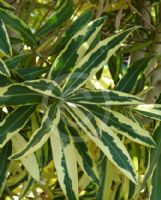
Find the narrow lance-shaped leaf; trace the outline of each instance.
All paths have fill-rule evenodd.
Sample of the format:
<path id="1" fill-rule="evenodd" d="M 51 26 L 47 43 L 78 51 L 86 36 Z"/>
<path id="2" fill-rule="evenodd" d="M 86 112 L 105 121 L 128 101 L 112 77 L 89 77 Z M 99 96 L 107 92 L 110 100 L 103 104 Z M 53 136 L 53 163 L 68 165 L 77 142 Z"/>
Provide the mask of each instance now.
<path id="1" fill-rule="evenodd" d="M 122 71 L 122 66 L 123 60 L 122 56 L 123 58 L 122 52 L 120 56 L 119 54 L 115 55 L 111 56 L 111 57 L 108 62 L 108 68 L 112 78 L 115 84 L 115 86 L 120 78 L 119 77 L 119 75 L 120 75 Z"/>
<path id="2" fill-rule="evenodd" d="M 0 87 L 4 87 L 11 84 L 11 80 L 7 77 L 3 75 L 0 75 Z"/>
<path id="3" fill-rule="evenodd" d="M 28 105 L 40 103 L 42 102 L 42 94 L 39 94 L 29 89 L 21 84 L 13 84 L 8 86 L 2 87 L 0 89 L 0 105 Z"/>
<path id="4" fill-rule="evenodd" d="M 25 80 L 32 80 L 36 79 L 42 75 L 47 73 L 48 71 L 49 73 L 50 67 L 34 67 L 30 68 L 26 67 L 27 68 L 22 68 L 15 70 L 18 75 Z"/>
<path id="5" fill-rule="evenodd" d="M 139 76 L 139 77 L 136 82 L 134 88 L 132 89 L 132 93 L 135 94 L 137 94 L 143 91 L 146 84 L 146 75 L 143 73 L 142 72 Z"/>
<path id="6" fill-rule="evenodd" d="M 36 156 L 38 163 L 40 167 L 41 168 L 42 168 L 48 164 L 49 154 L 49 149 L 48 142 L 44 143 L 42 147 L 35 152 L 36 154 Z"/>
<path id="7" fill-rule="evenodd" d="M 35 152 L 36 156 L 36 158 L 40 167 L 41 168 L 45 166 L 46 166 L 47 162 L 48 164 L 49 148 L 48 143 L 45 143 L 42 147 Z M 32 131 L 33 133 L 39 128 L 40 124 L 40 119 L 38 119 L 38 116 L 35 112 L 33 115 L 32 113 L 31 120 Z"/>
<path id="8" fill-rule="evenodd" d="M 22 64 L 25 60 L 26 62 L 26 59 L 31 55 L 29 54 L 20 54 L 7 60 L 5 62 L 9 70 L 10 69 L 14 69 L 20 67 L 18 66 L 22 66 Z"/>
<path id="9" fill-rule="evenodd" d="M 155 129 L 153 137 L 155 142 L 156 142 L 156 148 L 154 148 L 150 149 L 150 160 L 144 177 L 143 181 L 141 185 L 140 192 L 144 187 L 147 182 L 153 175 L 154 170 L 158 164 L 158 162 L 161 156 L 161 139 L 160 135 L 161 131 L 161 123 L 159 123 Z"/>
<path id="10" fill-rule="evenodd" d="M 49 74 L 49 78 L 55 80 L 58 78 L 63 80 L 65 75 L 71 72 L 71 71 L 75 66 L 81 59 L 83 57 L 90 47 L 90 46 L 100 31 L 105 20 L 105 18 L 104 17 L 95 20 L 86 25 L 86 26 L 75 35 L 74 35 L 66 46 L 64 50 L 62 51 L 53 64 Z M 60 81 L 62 80 L 57 80 Z"/>
<path id="11" fill-rule="evenodd" d="M 111 56 L 118 50 L 120 46 L 124 41 L 131 33 L 131 32 L 135 30 L 135 28 L 132 28 L 120 33 L 114 35 L 102 41 L 92 50 L 79 62 L 75 68 L 75 70 L 71 73 L 67 79 L 66 83 L 65 83 L 63 88 L 64 96 L 70 95 L 71 93 L 76 91 L 77 90 L 87 82 L 89 78 L 98 72 L 108 61 Z"/>
<path id="12" fill-rule="evenodd" d="M 54 47 L 54 50 L 51 52 L 53 53 L 57 52 L 63 48 L 72 37 L 74 34 L 78 32 L 81 28 L 87 24 L 92 16 L 92 12 L 93 11 L 89 10 L 84 12 L 74 21 L 73 21 L 69 27 L 63 34 L 60 39 L 60 41 L 58 41 Z"/>
<path id="13" fill-rule="evenodd" d="M 23 44 L 24 42 L 23 38 L 18 37 L 16 36 L 17 37 L 11 36 L 10 37 L 10 42 L 12 45 Z"/>
<path id="14" fill-rule="evenodd" d="M 119 133 L 140 144 L 141 144 L 154 147 L 155 145 L 155 143 L 149 133 L 144 129 L 136 123 L 131 120 L 120 113 L 116 111 L 113 111 L 107 108 L 102 108 L 97 106 L 93 106 L 93 105 L 91 106 L 87 106 L 88 109 L 103 122 L 104 122 L 105 127 L 106 125 L 110 128 Z"/>
<path id="15" fill-rule="evenodd" d="M 107 90 L 101 90 L 93 91 L 83 90 L 71 96 L 65 98 L 66 101 L 81 104 L 88 104 L 105 105 L 121 105 L 142 104 L 142 100 L 139 98 L 135 96 L 121 92 L 117 91 Z"/>
<path id="16" fill-rule="evenodd" d="M 9 179 L 7 181 L 7 185 L 10 187 L 19 186 L 17 185 L 23 184 L 21 183 L 25 181 L 23 180 L 27 180 L 28 174 L 26 171 L 27 170 L 22 170 L 20 174 L 19 174 L 15 177 L 9 177 Z M 11 166 L 13 166 L 14 164 L 14 166 L 19 168 L 19 163 L 18 162 L 14 162 L 14 163 L 13 165 L 11 161 Z"/>
<path id="17" fill-rule="evenodd" d="M 8 58 L 8 56 L 11 57 L 12 55 L 12 50 L 8 34 L 6 29 L 5 24 L 4 24 L 2 19 L 0 19 L 0 53 L 1 51 L 3 55 L 3 52 Z"/>
<path id="18" fill-rule="evenodd" d="M 10 73 L 7 67 L 7 66 L 4 61 L 0 59 L 0 74 L 1 74 L 5 76 L 10 77 Z"/>
<path id="19" fill-rule="evenodd" d="M 10 5 L 10 4 L 3 0 L 0 0 L 0 8 L 2 8 L 8 10 L 14 11 L 16 9 Z"/>
<path id="20" fill-rule="evenodd" d="M 78 107 L 75 105 L 69 104 L 70 108 L 69 107 L 67 108 L 66 106 L 66 109 L 71 115 L 77 123 L 82 129 L 97 146 L 101 149 L 111 162 L 126 175 L 129 179 L 135 183 L 136 183 L 137 179 L 135 170 L 132 163 L 131 159 L 125 147 L 117 136 L 113 133 L 111 129 L 106 126 L 103 125 L 100 120 L 96 119 L 95 118 L 93 114 L 82 107 Z M 99 128 L 103 129 L 101 130 L 103 131 L 99 131 Z"/>
<path id="21" fill-rule="evenodd" d="M 91 153 L 86 143 L 86 142 L 77 129 L 73 127 L 69 126 L 68 125 L 68 129 L 73 139 L 74 143 L 75 150 L 76 156 L 78 163 L 79 164 L 81 168 L 85 173 L 94 183 L 99 184 L 98 172 L 97 169 L 95 161 L 94 163 L 94 158 L 93 158 Z"/>
<path id="22" fill-rule="evenodd" d="M 19 200 L 22 200 L 27 194 L 31 189 L 33 186 L 35 182 L 35 181 L 30 175 L 27 181 L 24 185 L 19 197 Z"/>
<path id="23" fill-rule="evenodd" d="M 10 142 L 9 142 L 1 149 L 0 150 L 0 162 L 1 160 L 0 169 L 0 195 L 2 194 L 5 187 L 5 183 L 7 178 L 8 166 L 9 168 L 10 160 L 7 158 L 11 155 L 12 151 L 12 146 Z"/>
<path id="24" fill-rule="evenodd" d="M 57 170 L 58 178 L 61 187 L 65 195 L 68 200 L 77 200 L 78 198 L 78 180 L 77 163 L 76 161 L 74 148 L 70 137 L 69 138 L 68 132 L 62 120 L 59 126 L 59 130 L 56 128 L 50 136 L 50 140 L 51 144 L 53 157 L 56 170 Z"/>
<path id="25" fill-rule="evenodd" d="M 0 8 L 0 16 L 3 20 L 5 23 L 6 24 L 11 27 L 15 31 L 20 33 L 23 38 L 24 38 L 27 43 L 28 44 L 32 46 L 33 47 L 37 46 L 35 38 L 31 31 L 23 21 L 21 20 L 15 15 L 11 12 L 6 10 L 4 10 Z"/>
<path id="26" fill-rule="evenodd" d="M 156 105 L 152 104 L 142 104 L 144 105 L 139 105 L 135 107 L 132 107 L 131 109 L 144 116 L 152 119 L 161 121 L 161 105 L 159 104 L 154 104 Z"/>
<path id="27" fill-rule="evenodd" d="M 113 196 L 115 196 L 115 191 L 113 190 L 111 190 L 111 188 L 113 181 L 115 181 L 114 177 L 116 176 L 116 172 L 115 172 L 116 170 L 114 166 L 108 159 L 108 158 L 103 155 L 101 155 L 99 159 L 99 161 L 101 160 L 99 168 L 100 168 L 100 184 L 98 188 L 98 191 L 96 195 L 96 200 L 106 200 L 111 198 L 111 194 Z"/>
<path id="28" fill-rule="evenodd" d="M 16 109 L 12 112 L 4 119 L 0 125 L 0 148 L 1 148 L 16 134 L 23 128 L 29 119 L 31 114 L 34 112 L 35 106 L 24 106 Z"/>
<path id="29" fill-rule="evenodd" d="M 150 60 L 151 62 L 152 57 L 147 57 L 140 59 L 133 63 L 133 65 L 128 68 L 127 72 L 119 82 L 116 88 L 116 90 L 122 91 L 125 92 L 130 92 L 134 86 L 137 80 L 140 73 L 143 72 L 144 72 L 145 68 L 148 67 Z"/>
<path id="30" fill-rule="evenodd" d="M 47 140 L 56 127 L 59 121 L 60 117 L 60 112 L 58 106 L 54 104 L 53 104 L 51 105 L 50 105 L 43 118 L 41 124 L 41 126 L 34 132 L 26 146 L 25 146 L 18 152 L 14 154 L 9 158 L 11 159 L 19 159 L 24 157 L 32 153 L 41 147 Z"/>
<path id="31" fill-rule="evenodd" d="M 161 185 L 161 169 L 160 171 L 161 167 L 161 157 L 160 157 L 157 163 L 157 165 L 155 169 L 153 174 L 151 183 L 151 187 L 150 190 L 151 188 L 150 195 L 150 200 L 160 200 L 161 196 L 160 183 Z"/>
<path id="32" fill-rule="evenodd" d="M 41 79 L 37 79 L 39 80 L 26 81 L 22 83 L 25 86 L 34 91 L 48 96 L 60 98 L 61 96 L 61 88 L 59 86 L 55 81 L 51 80 Z"/>
<path id="33" fill-rule="evenodd" d="M 46 34 L 52 31 L 56 28 L 64 23 L 73 13 L 73 0 L 65 0 L 63 4 L 58 11 L 54 12 L 49 18 L 43 26 L 36 32 L 36 36 L 41 36 Z"/>
<path id="34" fill-rule="evenodd" d="M 39 181 L 40 177 L 39 167 L 37 162 L 35 154 L 34 153 L 24 158 L 21 158 L 20 160 L 22 164 L 23 164 L 26 169 L 35 180 Z M 26 144 L 27 146 L 27 141 L 25 141 L 25 139 L 19 134 L 17 134 L 11 139 L 14 152 L 20 151 L 20 149 L 22 149 Z"/>

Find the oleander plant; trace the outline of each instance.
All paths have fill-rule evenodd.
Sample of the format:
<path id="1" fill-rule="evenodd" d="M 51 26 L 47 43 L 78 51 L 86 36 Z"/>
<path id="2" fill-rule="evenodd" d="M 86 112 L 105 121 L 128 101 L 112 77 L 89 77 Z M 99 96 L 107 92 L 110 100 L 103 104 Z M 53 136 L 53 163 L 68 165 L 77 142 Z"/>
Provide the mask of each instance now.
<path id="1" fill-rule="evenodd" d="M 153 49 L 157 42 L 153 29 L 157 23 L 157 15 L 159 7 L 159 1 L 149 1 L 150 14 L 152 23 L 138 10 L 136 5 L 137 1 L 107 1 L 105 7 L 105 1 L 79 1 L 74 0 L 42 1 L 37 0 L 33 1 L 28 0 L 20 2 L 16 1 L 6 1 L 0 0 L 0 7 L 0 142 L 0 193 L 1 199 L 62 199 L 75 200 L 82 199 L 113 200 L 144 199 L 157 200 L 161 199 L 161 192 L 158 187 L 161 182 L 161 156 L 161 109 L 158 85 L 153 82 L 158 75 L 160 67 L 160 55 Z M 143 17 L 143 22 L 138 20 L 138 16 Z M 128 17 L 126 22 L 122 19 Z M 158 38 L 160 33 L 156 32 Z M 135 13 L 130 13 L 130 9 Z"/>

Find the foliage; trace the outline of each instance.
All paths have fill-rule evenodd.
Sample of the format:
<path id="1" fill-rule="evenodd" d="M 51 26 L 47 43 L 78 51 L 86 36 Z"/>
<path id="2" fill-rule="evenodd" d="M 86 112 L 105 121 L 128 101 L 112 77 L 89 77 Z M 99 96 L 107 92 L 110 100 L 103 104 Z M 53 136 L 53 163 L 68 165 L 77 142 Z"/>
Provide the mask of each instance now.
<path id="1" fill-rule="evenodd" d="M 23 14 L 18 13 L 17 3 L 13 6 L 4 1 L 0 1 L 0 103 L 1 107 L 0 142 L 0 158 L 2 163 L 0 167 L 0 194 L 3 199 L 15 196 L 21 198 L 46 199 L 67 199 L 71 200 L 78 199 L 145 199 L 144 195 L 149 199 L 160 199 L 160 193 L 158 186 L 160 179 L 160 135 L 161 108 L 159 95 L 154 99 L 154 92 L 151 88 L 151 82 L 146 76 L 159 66 L 159 55 L 147 51 L 153 40 L 146 41 L 146 37 L 152 38 L 153 29 L 157 19 L 158 2 L 149 1 L 150 12 L 154 24 L 150 24 L 144 16 L 135 7 L 136 2 L 126 1 L 109 1 L 105 7 L 96 1 L 85 3 L 80 7 L 81 1 L 64 0 L 56 3 L 53 10 L 53 2 L 35 1 L 34 8 L 32 2 L 27 0 L 23 7 L 31 6 L 32 12 L 26 10 Z M 127 19 L 131 25 L 135 19 L 134 27 L 121 23 L 122 11 L 127 16 L 130 9 L 136 12 L 151 29 L 143 36 L 144 41 L 139 41 L 136 35 L 145 32 L 146 27 L 140 28 L 138 18 L 133 14 Z M 115 24 L 116 32 L 112 27 L 112 14 L 117 14 Z M 126 62 L 126 58 L 131 58 L 130 62 Z M 147 95 L 152 94 L 152 99 Z"/>

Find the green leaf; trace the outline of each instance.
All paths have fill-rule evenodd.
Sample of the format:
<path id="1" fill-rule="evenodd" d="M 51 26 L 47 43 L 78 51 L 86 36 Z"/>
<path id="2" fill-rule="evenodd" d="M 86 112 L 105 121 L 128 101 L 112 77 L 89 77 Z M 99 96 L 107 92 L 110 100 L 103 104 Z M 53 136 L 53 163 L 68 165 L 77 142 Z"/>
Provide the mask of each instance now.
<path id="1" fill-rule="evenodd" d="M 103 125 L 100 120 L 96 120 L 93 114 L 84 108 L 79 106 L 78 108 L 76 105 L 70 103 L 68 109 L 66 106 L 66 109 L 80 127 L 89 137 L 103 152 L 113 164 L 129 178 L 132 182 L 136 183 L 137 180 L 136 173 L 133 166 L 131 159 L 125 147 L 120 140 L 113 132 L 111 129 L 106 126 Z"/>
<path id="2" fill-rule="evenodd" d="M 33 80 L 41 76 L 41 75 L 46 73 L 49 72 L 50 67 L 32 67 L 30 68 L 23 68 L 16 70 L 16 73 L 25 80 Z"/>
<path id="3" fill-rule="evenodd" d="M 148 41 L 145 40 L 140 42 L 135 43 L 132 45 L 127 45 L 127 47 L 125 47 L 124 51 L 123 49 L 123 53 L 127 54 L 125 53 L 132 53 L 133 52 L 144 51 L 142 50 L 150 46 L 150 45 L 154 42 L 150 40 Z"/>
<path id="4" fill-rule="evenodd" d="M 152 178 L 151 187 L 150 196 L 150 200 L 160 200 L 161 196 L 160 183 L 161 185 L 161 169 L 160 171 L 161 167 L 161 156 L 157 163 L 157 165 L 154 171 Z"/>
<path id="5" fill-rule="evenodd" d="M 61 38 L 55 46 L 53 51 L 51 52 L 54 53 L 60 51 L 68 42 L 73 36 L 75 34 L 83 27 L 87 24 L 92 16 L 92 11 L 86 11 L 84 12 L 76 19 L 72 23 L 69 27 L 63 34 Z"/>
<path id="6" fill-rule="evenodd" d="M 2 122 L 0 125 L 0 148 L 1 148 L 16 134 L 23 128 L 29 119 L 31 114 L 34 112 L 35 106 L 22 106 L 24 107 L 20 107 L 11 112 Z"/>
<path id="7" fill-rule="evenodd" d="M 17 36 L 16 37 L 10 36 L 10 41 L 11 45 L 22 44 L 23 46 L 24 40 L 23 39 Z"/>
<path id="8" fill-rule="evenodd" d="M 86 143 L 86 142 L 79 132 L 79 130 L 73 127 L 69 126 L 68 125 L 68 129 L 74 141 L 75 150 L 76 156 L 77 161 L 81 168 L 84 172 L 94 183 L 99 184 L 99 180 L 97 168 L 91 153 Z"/>
<path id="9" fill-rule="evenodd" d="M 78 198 L 78 178 L 77 165 L 74 148 L 65 125 L 62 120 L 59 126 L 59 130 L 56 128 L 54 132 L 50 135 L 50 139 L 55 167 L 57 171 L 58 179 L 61 187 L 65 195 L 68 200 L 77 200 Z"/>
<path id="10" fill-rule="evenodd" d="M 71 96 L 65 98 L 65 101 L 70 102 L 81 104 L 86 104 L 107 105 L 130 105 L 141 104 L 142 102 L 143 101 L 139 98 L 135 96 L 121 92 L 117 91 L 107 90 L 101 90 L 93 91 L 84 90 L 80 91 L 79 93 L 79 91 L 75 94 Z"/>
<path id="11" fill-rule="evenodd" d="M 3 87 L 8 85 L 11 84 L 11 81 L 8 79 L 9 78 L 3 75 L 0 75 L 0 87 Z"/>
<path id="12" fill-rule="evenodd" d="M 144 73 L 141 73 L 138 79 L 135 84 L 135 87 L 134 87 L 132 92 L 134 95 L 139 93 L 143 91 L 145 86 L 146 86 L 146 81 L 147 83 L 146 76 Z"/>
<path id="13" fill-rule="evenodd" d="M 2 194 L 5 186 L 5 181 L 6 183 L 8 169 L 10 162 L 11 161 L 7 158 L 11 155 L 12 150 L 12 146 L 10 142 L 9 142 L 3 147 L 5 148 L 0 149 L 0 162 L 1 160 L 0 169 L 0 195 Z"/>
<path id="14" fill-rule="evenodd" d="M 26 81 L 22 83 L 23 85 L 36 92 L 49 96 L 57 98 L 60 98 L 61 96 L 61 89 L 57 83 L 56 82 L 52 80 L 42 79 L 37 79 L 39 80 Z"/>
<path id="15" fill-rule="evenodd" d="M 77 90 L 85 84 L 88 80 L 91 77 L 99 71 L 108 61 L 111 56 L 118 50 L 120 46 L 124 41 L 131 33 L 131 32 L 135 30 L 135 28 L 132 28 L 117 34 L 106 39 L 102 41 L 79 62 L 75 68 L 75 70 L 71 73 L 67 79 L 66 83 L 65 83 L 63 88 L 64 96 L 65 96 L 69 95 Z"/>
<path id="16" fill-rule="evenodd" d="M 37 162 L 36 157 L 34 153 L 33 153 L 28 156 L 20 159 L 21 162 L 29 173 L 33 178 L 33 179 L 38 181 L 40 180 L 40 176 L 39 167 Z M 20 151 L 23 147 L 27 145 L 27 143 L 25 139 L 19 134 L 17 134 L 11 139 L 14 152 L 16 152 Z"/>
<path id="17" fill-rule="evenodd" d="M 20 65 L 22 68 L 22 63 L 28 59 L 28 57 L 32 54 L 21 54 L 19 55 L 18 55 L 5 61 L 6 64 L 9 69 L 14 69 L 19 67 Z"/>
<path id="18" fill-rule="evenodd" d="M 66 46 L 64 50 L 62 51 L 53 64 L 49 74 L 49 78 L 54 80 L 58 79 L 58 81 L 61 81 L 60 78 L 63 79 L 65 75 L 71 72 L 71 71 L 78 62 L 79 64 L 79 62 L 88 50 L 90 47 L 90 46 L 100 31 L 105 20 L 104 16 L 103 18 L 100 18 L 93 21 L 88 24 L 76 34 L 74 35 Z"/>
<path id="19" fill-rule="evenodd" d="M 132 107 L 131 109 L 140 114 L 144 116 L 152 119 L 161 121 L 161 105 L 159 104 L 142 104 L 144 105 L 139 105 L 135 107 Z"/>
<path id="20" fill-rule="evenodd" d="M 0 19 L 0 53 L 2 50 L 2 54 L 3 52 L 8 58 L 8 56 L 11 57 L 12 55 L 12 50 L 8 34 L 6 29 L 5 24 L 4 24 L 2 19 Z"/>
<path id="21" fill-rule="evenodd" d="M 52 31 L 56 28 L 64 23 L 73 13 L 73 0 L 65 0 L 63 4 L 60 8 L 61 9 L 59 9 L 51 15 L 44 25 L 36 32 L 36 36 L 42 36 Z"/>
<path id="22" fill-rule="evenodd" d="M 96 200 L 105 200 L 110 199 L 112 194 L 116 194 L 115 193 L 112 189 L 112 184 L 114 180 L 114 176 L 116 175 L 115 172 L 115 168 L 111 162 L 103 155 L 101 155 L 100 172 L 100 184 L 98 188 L 98 191 L 96 195 Z"/>
<path id="23" fill-rule="evenodd" d="M 5 76 L 10 77 L 10 73 L 7 67 L 7 66 L 4 61 L 0 59 L 0 74 L 1 74 Z"/>
<path id="24" fill-rule="evenodd" d="M 113 55 L 109 60 L 108 63 L 108 67 L 113 80 L 115 84 L 116 85 L 120 78 L 119 76 L 122 72 L 123 58 L 122 58 L 123 56 L 118 54 L 117 55 Z"/>
<path id="25" fill-rule="evenodd" d="M 155 143 L 149 133 L 144 129 L 136 123 L 131 120 L 118 112 L 114 111 L 111 110 L 107 108 L 103 108 L 95 106 L 91 105 L 93 106 L 86 106 L 89 110 L 103 122 L 104 122 L 105 127 L 106 125 L 110 128 L 118 133 L 127 137 L 133 141 L 137 143 L 145 145 L 154 147 L 155 145 Z"/>
<path id="26" fill-rule="evenodd" d="M 21 173 L 20 173 L 16 176 L 11 178 L 10 176 L 9 181 L 8 179 L 6 185 L 7 183 L 7 187 L 8 186 L 12 189 L 16 188 L 17 187 L 23 183 L 25 180 L 26 182 L 28 175 L 27 177 L 27 173 L 26 170 L 22 170 Z"/>
<path id="27" fill-rule="evenodd" d="M 32 187 L 35 182 L 35 181 L 30 175 L 27 181 L 23 187 L 23 188 L 20 194 L 19 199 L 20 200 L 24 198 L 29 191 L 30 193 L 30 191 Z"/>
<path id="28" fill-rule="evenodd" d="M 60 117 L 60 112 L 58 106 L 54 104 L 52 104 L 48 109 L 45 114 L 42 120 L 41 125 L 32 135 L 28 143 L 18 152 L 14 154 L 9 158 L 12 159 L 19 159 L 23 158 L 28 155 L 32 153 L 38 149 L 47 141 L 49 137 L 56 127 L 59 121 Z"/>
<path id="29" fill-rule="evenodd" d="M 160 135 L 161 129 L 161 123 L 159 123 L 157 127 L 155 129 L 154 133 L 153 138 L 156 143 L 156 148 L 151 148 L 150 151 L 150 160 L 146 171 L 145 174 L 140 190 L 143 188 L 144 188 L 145 185 L 151 177 L 152 175 L 153 182 L 155 177 L 157 178 L 156 175 L 153 174 L 154 170 L 158 165 L 159 168 L 159 160 L 161 160 L 161 139 Z M 157 169 L 155 173 L 157 173 L 158 169 Z"/>
<path id="30" fill-rule="evenodd" d="M 13 31 L 19 32 L 26 42 L 28 44 L 33 47 L 37 46 L 37 44 L 34 36 L 31 31 L 24 22 L 11 12 L 9 11 L 4 10 L 0 8 L 0 17 L 3 19 L 4 23 L 11 27 L 11 28 L 15 30 Z"/>
<path id="31" fill-rule="evenodd" d="M 2 87 L 0 89 L 0 105 L 28 105 L 40 103 L 42 102 L 42 95 L 39 94 L 29 89 L 21 84 L 13 84 L 8 86 Z"/>
<path id="32" fill-rule="evenodd" d="M 116 90 L 118 90 L 124 92 L 130 92 L 133 88 L 138 78 L 139 74 L 145 70 L 152 58 L 153 57 L 146 57 L 141 59 L 140 59 L 133 63 L 133 65 L 128 68 L 127 72 L 119 82 L 117 86 L 116 85 Z"/>
<path id="33" fill-rule="evenodd" d="M 152 4 L 155 3 L 159 3 L 160 0 L 150 0 L 151 5 Z"/>
<path id="34" fill-rule="evenodd" d="M 0 0 L 0 8 L 2 8 L 8 10 L 14 11 L 16 9 L 13 7 L 5 1 L 4 0 Z"/>

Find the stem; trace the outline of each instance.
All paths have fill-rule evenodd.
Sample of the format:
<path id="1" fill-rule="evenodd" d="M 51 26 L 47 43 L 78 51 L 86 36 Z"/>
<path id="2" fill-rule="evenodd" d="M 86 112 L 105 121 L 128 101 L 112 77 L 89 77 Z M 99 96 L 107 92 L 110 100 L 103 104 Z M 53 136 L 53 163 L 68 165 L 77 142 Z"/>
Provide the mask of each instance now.
<path id="1" fill-rule="evenodd" d="M 129 0 L 126 0 L 127 4 L 128 2 L 129 7 L 131 10 L 131 11 L 136 13 L 145 23 L 146 24 L 154 31 L 156 31 L 156 27 L 155 27 L 145 18 L 143 14 L 138 11 L 130 2 Z"/>

